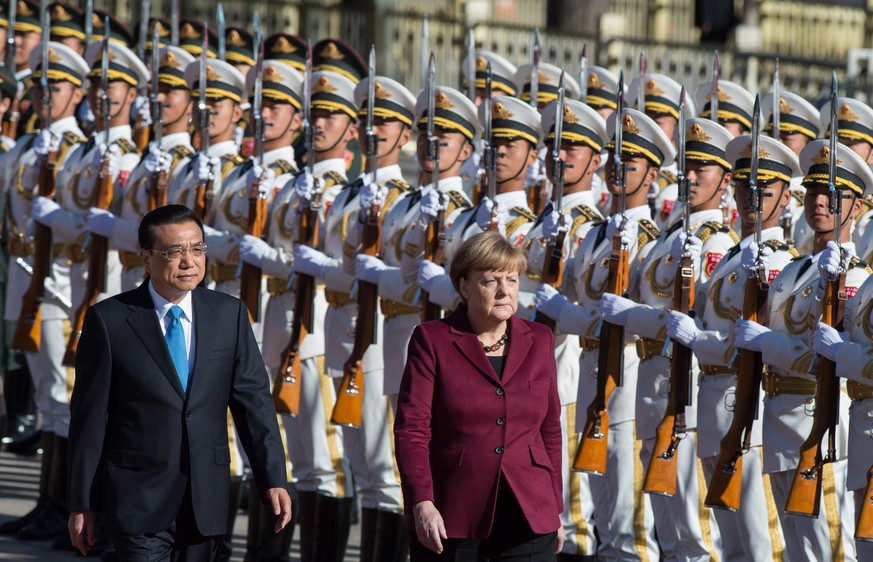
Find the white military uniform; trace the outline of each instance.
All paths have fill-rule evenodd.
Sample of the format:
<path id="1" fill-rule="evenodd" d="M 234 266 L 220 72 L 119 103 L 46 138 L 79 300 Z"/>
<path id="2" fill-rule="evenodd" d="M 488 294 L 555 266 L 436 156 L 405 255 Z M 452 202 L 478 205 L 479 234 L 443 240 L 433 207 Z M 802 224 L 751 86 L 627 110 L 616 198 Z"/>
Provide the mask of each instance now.
<path id="1" fill-rule="evenodd" d="M 305 336 L 300 347 L 301 377 L 300 409 L 297 417 L 283 416 L 290 456 L 294 463 L 294 478 L 299 490 L 340 498 L 352 495 L 353 483 L 343 451 L 343 429 L 330 424 L 328 417 L 335 403 L 335 390 L 325 371 L 325 318 L 327 307 L 323 287 L 319 284 L 316 289 L 313 331 Z M 287 182 L 273 200 L 267 230 L 267 242 L 274 248 L 263 258 L 262 271 L 267 277 L 267 286 L 270 296 L 264 317 L 264 325 L 270 327 L 264 331 L 263 352 L 265 363 L 274 376 L 279 367 L 282 352 L 288 344 L 294 319 L 295 292 L 289 282 L 292 272 L 292 250 L 298 240 L 299 218 L 299 201 L 295 194 L 294 179 Z M 330 206 L 345 182 L 345 161 L 341 158 L 320 161 L 313 164 L 313 175 L 326 181 L 321 198 L 322 207 L 319 213 L 319 231 L 324 232 L 325 217 L 324 210 Z"/>
<path id="2" fill-rule="evenodd" d="M 5 313 L 5 320 L 15 322 L 19 319 L 22 303 L 22 297 L 29 287 L 31 277 L 15 262 L 20 257 L 33 266 L 33 247 L 30 235 L 33 223 L 30 218 L 32 200 L 38 193 L 38 185 L 34 180 L 41 161 L 33 147 L 35 133 L 19 139 L 13 150 L 0 157 L 2 188 L 7 198 L 6 212 L 9 259 Z M 69 317 L 73 313 L 46 292 L 46 298 L 40 306 L 41 322 L 41 343 L 39 353 L 26 355 L 35 390 L 35 401 L 40 414 L 42 430 L 64 437 L 68 435 L 69 417 L 68 384 L 72 382 L 72 370 L 62 366 L 69 330 Z M 56 170 L 61 169 L 72 152 L 86 139 L 72 116 L 51 123 L 50 131 L 61 139 L 56 162 Z M 50 277 L 47 281 L 57 293 L 70 300 L 69 257 L 65 246 L 58 240 L 53 240 L 53 258 Z"/>
<path id="3" fill-rule="evenodd" d="M 180 168 L 169 185 L 168 202 L 184 205 L 191 209 L 195 208 L 197 187 L 199 182 L 196 156 L 192 156 L 188 162 Z M 237 166 L 241 165 L 244 160 L 238 153 L 239 149 L 235 141 L 230 140 L 210 145 L 207 151 L 207 157 L 220 159 L 220 174 L 214 178 L 211 194 L 206 194 L 215 201 L 220 197 L 224 178 Z M 211 211 L 215 211 L 214 204 Z"/>
<path id="4" fill-rule="evenodd" d="M 784 506 L 796 471 L 801 445 L 810 434 L 815 406 L 814 354 L 810 348 L 811 337 L 815 324 L 821 317 L 821 304 L 817 293 L 820 280 L 817 263 L 822 253 L 792 261 L 775 280 L 770 290 L 769 309 L 769 326 L 772 331 L 767 336 L 762 358 L 768 369 L 764 381 L 763 440 L 763 469 L 770 477 L 777 508 Z M 841 392 L 840 421 L 836 437 L 837 461 L 823 466 L 823 481 L 822 514 L 816 519 L 779 513 L 788 556 L 792 559 L 829 560 L 838 558 L 841 549 L 845 560 L 855 560 L 853 502 L 850 494 L 846 494 L 846 442 L 849 399 Z M 846 292 L 852 296 L 869 275 L 870 270 L 855 263 L 846 274 Z M 843 246 L 847 252 L 854 255 L 854 244 L 848 243 Z M 789 383 L 794 387 L 791 391 L 783 390 Z"/>
<path id="5" fill-rule="evenodd" d="M 638 346 L 640 359 L 636 400 L 637 433 L 643 444 L 641 453 L 644 465 L 648 467 L 655 444 L 656 430 L 666 411 L 670 384 L 670 358 L 662 354 L 666 333 L 667 311 L 672 308 L 674 281 L 680 267 L 671 254 L 673 243 L 682 232 L 681 220 L 663 233 L 632 280 L 638 287 L 638 306 L 630 309 L 627 326 L 641 337 Z M 666 553 L 691 560 L 703 560 L 717 555 L 718 531 L 711 513 L 703 508 L 706 484 L 700 481 L 702 474 L 697 461 L 696 444 L 697 411 L 692 391 L 691 404 L 684 409 L 688 437 L 680 440 L 677 455 L 678 482 L 674 498 L 653 495 L 651 498 L 660 545 Z M 703 242 L 700 270 L 695 283 L 705 283 L 720 260 L 738 241 L 732 231 L 721 223 L 721 209 L 693 212 L 690 217 L 691 231 Z"/>
<path id="6" fill-rule="evenodd" d="M 658 560 L 659 549 L 653 535 L 654 523 L 649 498 L 642 493 L 644 471 L 639 456 L 639 444 L 634 423 L 638 359 L 635 346 L 636 338 L 626 329 L 621 387 L 616 388 L 607 405 L 609 417 L 606 474 L 588 476 L 600 543 L 597 554 L 602 560 Z M 579 380 L 574 424 L 578 433 L 583 431 L 587 422 L 587 408 L 594 400 L 597 390 L 600 315 L 598 309 L 607 281 L 612 243 L 606 236 L 607 222 L 602 222 L 589 232 L 576 253 L 573 268 L 573 281 L 577 304 L 567 303 L 562 309 L 557 327 L 561 332 L 580 336 Z M 649 205 L 642 205 L 626 211 L 627 220 L 639 223 L 638 243 L 629 254 L 629 271 L 639 268 L 660 232 L 652 220 Z"/>
<path id="7" fill-rule="evenodd" d="M 111 241 L 113 246 L 118 249 L 122 266 L 121 281 L 121 291 L 131 290 L 139 285 L 146 276 L 139 252 L 138 229 L 142 217 L 149 209 L 149 193 L 152 175 L 141 162 L 131 173 L 124 191 L 120 211 L 117 217 Z M 190 136 L 186 131 L 162 136 L 160 149 L 171 159 L 167 182 L 171 182 L 175 174 L 179 172 L 194 153 L 190 140 Z"/>
<path id="8" fill-rule="evenodd" d="M 582 555 L 594 554 L 596 546 L 594 531 L 594 507 L 587 475 L 571 470 L 578 443 L 576 422 L 577 416 L 576 398 L 579 381 L 579 361 L 580 347 L 578 339 L 556 329 L 555 338 L 555 353 L 558 376 L 558 389 L 562 407 L 561 424 L 565 446 L 563 454 L 566 464 L 562 467 L 564 502 L 564 511 L 561 516 L 567 539 L 563 552 Z M 562 196 L 562 211 L 569 229 L 564 239 L 563 259 L 564 265 L 563 276 L 557 289 L 572 302 L 576 301 L 572 282 L 574 259 L 580 244 L 591 230 L 602 218 L 597 210 L 593 191 L 587 190 Z M 542 278 L 542 269 L 549 241 L 543 234 L 542 220 L 537 220 L 531 227 L 522 244 L 528 255 L 528 271 L 521 277 L 518 314 L 524 318 L 534 312 L 533 297 Z M 552 211 L 553 203 L 549 202 L 544 210 L 543 217 Z"/>
<path id="9" fill-rule="evenodd" d="M 737 378 L 729 366 L 736 350 L 733 345 L 733 327 L 736 319 L 741 317 L 747 276 L 741 261 L 742 248 L 754 243 L 754 236 L 748 236 L 731 250 L 715 269 L 704 291 L 698 291 L 696 311 L 703 328 L 693 343 L 693 351 L 700 364 L 698 399 L 699 410 L 709 415 L 698 416 L 698 455 L 701 459 L 706 480 L 710 481 L 716 469 L 720 443 L 732 424 Z M 775 514 L 777 508 L 772 499 L 769 477 L 762 474 L 761 455 L 762 433 L 761 422 L 757 421 L 753 427 L 749 450 L 743 455 L 741 499 L 738 511 L 713 510 L 722 537 L 725 560 L 779 560 L 784 549 L 778 520 L 770 520 L 770 513 Z M 774 227 L 762 231 L 761 236 L 764 245 L 773 250 L 767 274 L 770 281 L 797 255 L 795 250 L 784 244 L 782 227 Z M 757 411 L 763 411 L 760 403 Z"/>
<path id="10" fill-rule="evenodd" d="M 846 489 L 854 495 L 856 522 L 864 501 L 870 501 L 865 496 L 868 470 L 873 466 L 873 449 L 869 445 L 870 437 L 873 432 L 873 389 L 871 379 L 873 375 L 873 363 L 871 363 L 870 343 L 873 326 L 873 295 L 873 281 L 868 278 L 860 288 L 854 298 L 849 299 L 846 304 L 843 325 L 848 341 L 838 352 L 836 364 L 838 376 L 847 379 L 847 390 L 852 403 L 849 409 L 848 462 L 846 482 Z M 873 558 L 873 543 L 865 541 L 856 541 L 857 560 L 867 560 Z"/>

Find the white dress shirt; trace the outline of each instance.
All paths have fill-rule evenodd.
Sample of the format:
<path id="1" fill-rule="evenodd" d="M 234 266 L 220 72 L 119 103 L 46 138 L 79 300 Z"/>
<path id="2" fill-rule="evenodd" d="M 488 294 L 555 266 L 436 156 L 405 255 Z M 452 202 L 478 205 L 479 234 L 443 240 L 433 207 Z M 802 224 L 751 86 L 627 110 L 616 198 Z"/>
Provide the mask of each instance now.
<path id="1" fill-rule="evenodd" d="M 195 340 L 193 337 L 193 310 L 192 297 L 189 291 L 178 305 L 182 309 L 183 314 L 180 318 L 185 338 L 188 361 L 189 376 L 193 371 L 193 359 L 195 352 Z M 163 335 L 165 336 L 170 323 L 173 318 L 168 315 L 169 311 L 174 304 L 169 301 L 162 296 L 154 289 L 153 284 L 149 281 L 148 289 L 151 296 Z"/>

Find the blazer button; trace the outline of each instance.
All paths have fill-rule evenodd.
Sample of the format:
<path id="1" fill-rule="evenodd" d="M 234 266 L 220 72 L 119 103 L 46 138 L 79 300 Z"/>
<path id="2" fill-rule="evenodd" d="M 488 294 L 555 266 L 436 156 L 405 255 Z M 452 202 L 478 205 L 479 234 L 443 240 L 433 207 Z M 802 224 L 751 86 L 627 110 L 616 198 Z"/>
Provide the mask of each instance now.
<path id="1" fill-rule="evenodd" d="M 189 410 L 187 410 L 185 414 L 186 416 L 186 417 L 190 418 L 192 415 L 191 411 Z"/>
<path id="2" fill-rule="evenodd" d="M 498 454 L 502 454 L 504 450 L 505 449 L 501 446 L 497 446 L 494 450 L 495 453 Z"/>
<path id="3" fill-rule="evenodd" d="M 505 424 L 505 418 L 501 417 L 496 419 L 496 424 L 499 426 L 501 426 Z"/>
<path id="4" fill-rule="evenodd" d="M 496 391 L 496 395 L 500 396 L 504 396 L 505 392 L 504 389 L 500 388 L 497 388 Z"/>

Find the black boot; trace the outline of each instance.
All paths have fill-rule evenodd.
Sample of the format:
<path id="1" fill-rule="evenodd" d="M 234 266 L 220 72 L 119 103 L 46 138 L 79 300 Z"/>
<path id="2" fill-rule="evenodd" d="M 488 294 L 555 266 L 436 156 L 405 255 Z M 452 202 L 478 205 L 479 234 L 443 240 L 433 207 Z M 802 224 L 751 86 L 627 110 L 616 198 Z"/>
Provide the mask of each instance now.
<path id="1" fill-rule="evenodd" d="M 20 369 L 4 373 L 4 392 L 7 410 L 7 431 L 2 439 L 2 443 L 6 451 L 17 454 L 33 454 L 39 441 L 39 431 L 37 427 L 37 414 L 34 399 L 34 389 L 31 377 L 27 369 Z"/>
<path id="2" fill-rule="evenodd" d="M 360 521 L 360 562 L 375 562 L 380 560 L 374 556 L 374 549 L 376 537 L 378 510 L 374 508 L 362 508 Z"/>
<path id="3" fill-rule="evenodd" d="M 300 529 L 300 554 L 301 562 L 313 562 L 313 552 L 316 527 L 316 509 L 317 499 L 319 495 L 315 492 L 299 491 L 298 495 L 297 508 L 293 510 L 297 513 L 297 519 Z"/>
<path id="4" fill-rule="evenodd" d="M 353 508 L 354 498 L 335 498 L 319 494 L 317 498 L 315 519 L 316 523 L 313 552 L 313 561 L 318 562 L 343 562 L 350 532 L 352 508 Z"/>
<path id="5" fill-rule="evenodd" d="M 49 480 L 51 469 L 53 454 L 54 434 L 47 433 L 43 433 L 41 439 L 41 447 L 43 451 L 41 459 L 37 504 L 32 510 L 20 518 L 6 522 L 0 526 L 0 535 L 14 535 L 22 528 L 39 516 L 49 502 Z"/>
<path id="6" fill-rule="evenodd" d="M 16 535 L 19 540 L 40 540 L 53 539 L 67 532 L 68 515 L 66 509 L 67 479 L 67 461 L 68 439 L 55 435 L 53 442 L 53 452 L 48 487 L 49 500 L 41 516 L 35 519 L 20 529 Z"/>
<path id="7" fill-rule="evenodd" d="M 375 562 L 403 562 L 407 559 L 409 552 L 409 536 L 404 524 L 404 514 L 379 510 L 377 520 L 372 559 Z"/>

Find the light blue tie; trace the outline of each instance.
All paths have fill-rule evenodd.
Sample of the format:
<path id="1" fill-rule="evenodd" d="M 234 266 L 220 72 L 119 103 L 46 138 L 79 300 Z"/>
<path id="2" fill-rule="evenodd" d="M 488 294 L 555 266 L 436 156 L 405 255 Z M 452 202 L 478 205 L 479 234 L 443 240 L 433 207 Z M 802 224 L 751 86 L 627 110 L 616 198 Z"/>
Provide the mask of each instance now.
<path id="1" fill-rule="evenodd" d="M 187 393 L 189 375 L 188 368 L 188 361 L 184 330 L 180 319 L 183 314 L 183 310 L 178 306 L 173 305 L 170 309 L 168 313 L 172 319 L 167 329 L 165 337 L 168 347 L 170 355 L 176 369 L 183 391 Z"/>

